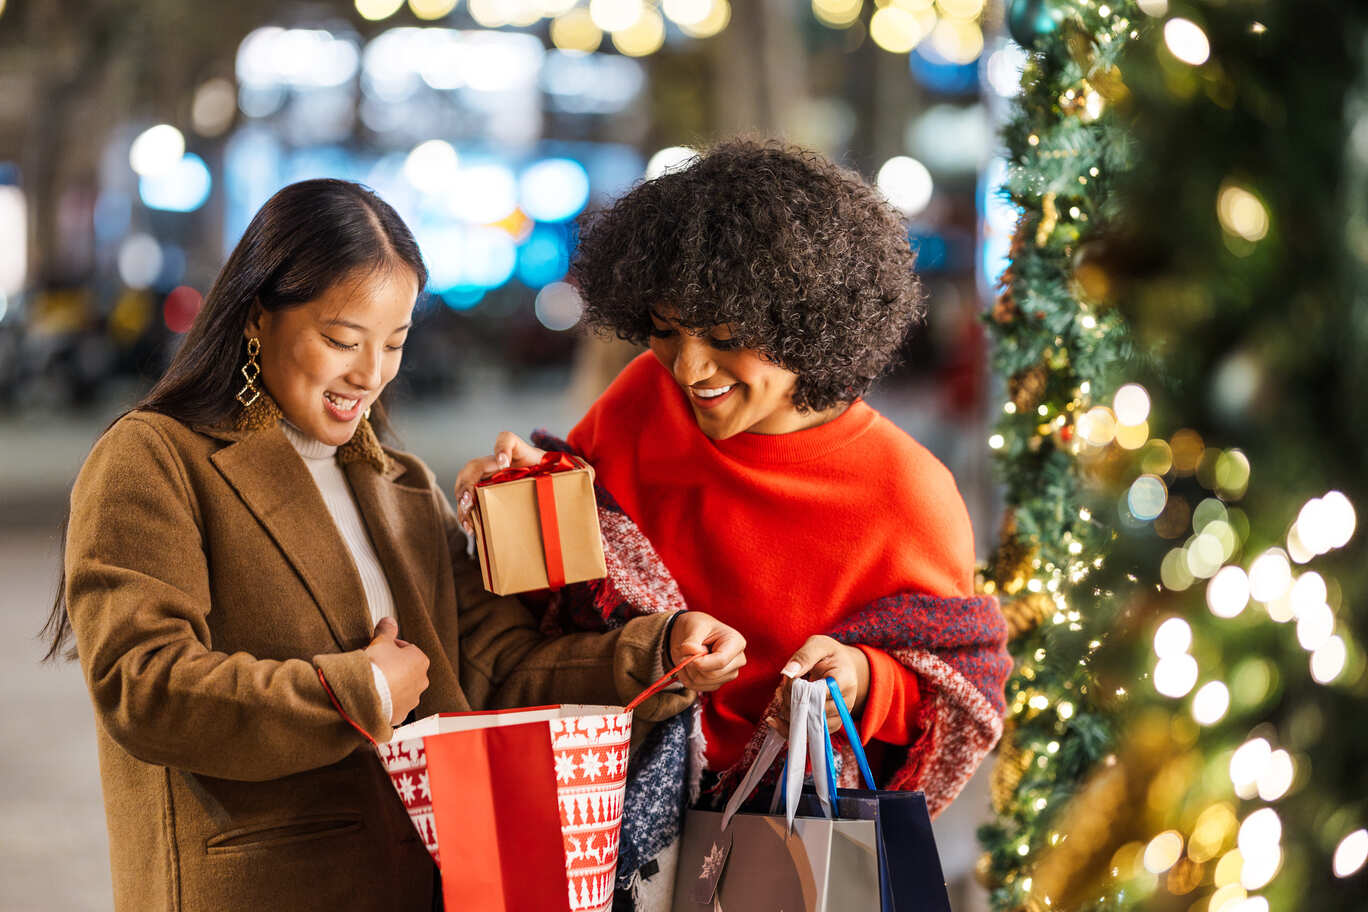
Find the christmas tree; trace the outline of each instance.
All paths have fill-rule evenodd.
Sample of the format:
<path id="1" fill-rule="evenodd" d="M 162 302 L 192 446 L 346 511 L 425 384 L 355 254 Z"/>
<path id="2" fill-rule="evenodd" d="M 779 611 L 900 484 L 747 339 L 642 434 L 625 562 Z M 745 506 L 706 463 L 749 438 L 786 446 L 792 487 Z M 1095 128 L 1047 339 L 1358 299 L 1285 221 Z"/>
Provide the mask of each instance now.
<path id="1" fill-rule="evenodd" d="M 1012 162 L 1008 189 L 1023 213 L 1002 295 L 990 317 L 1009 397 L 993 444 L 1000 452 L 1010 511 L 985 586 L 1000 591 L 1014 629 L 1018 669 L 1009 685 L 1010 718 L 994 778 L 995 823 L 985 828 L 983 873 L 997 909 L 1167 909 L 1209 912 L 1368 909 L 1367 731 L 1352 721 L 1368 693 L 1364 648 L 1365 566 L 1355 555 L 1356 506 L 1364 504 L 1368 409 L 1358 397 L 1368 362 L 1368 141 L 1365 13 L 1328 2 L 1110 3 L 1036 0 L 1009 5 L 1008 25 L 1032 55 L 1008 141 Z"/>

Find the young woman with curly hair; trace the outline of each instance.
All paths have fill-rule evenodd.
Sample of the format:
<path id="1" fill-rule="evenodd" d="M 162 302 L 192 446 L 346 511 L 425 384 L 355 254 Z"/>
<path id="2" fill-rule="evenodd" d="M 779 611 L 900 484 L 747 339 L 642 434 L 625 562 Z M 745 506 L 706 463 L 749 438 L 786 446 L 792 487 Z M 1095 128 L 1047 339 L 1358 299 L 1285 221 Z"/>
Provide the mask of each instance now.
<path id="1" fill-rule="evenodd" d="M 543 435 L 537 443 L 580 453 L 594 465 L 606 502 L 601 517 L 609 550 L 622 549 L 623 578 L 561 596 L 560 613 L 578 623 L 600 615 L 609 625 L 644 609 L 640 588 L 652 588 L 668 606 L 705 610 L 735 627 L 748 641 L 739 677 L 704 700 L 696 719 L 707 770 L 722 776 L 745 768 L 767 720 L 779 714 L 778 684 L 796 676 L 836 678 L 888 787 L 925 789 L 934 814 L 955 795 L 1000 733 L 1006 672 L 1005 626 L 992 599 L 975 598 L 973 538 L 968 514 L 951 474 L 935 457 L 861 398 L 892 361 L 925 307 L 904 222 L 880 194 L 856 175 L 813 153 L 771 143 L 732 141 L 717 145 L 683 168 L 641 184 L 586 224 L 570 275 L 583 294 L 588 324 L 651 348 L 629 365 L 561 443 Z M 457 483 L 461 517 L 466 520 L 473 483 L 502 465 L 536 463 L 544 452 L 505 432 L 489 458 L 470 462 Z M 630 790 L 619 884 L 662 847 L 655 843 L 634 856 L 634 841 L 652 841 L 631 824 L 642 803 Z M 654 772 L 644 791 L 670 779 Z M 651 766 L 650 756 L 634 760 L 634 771 Z"/>

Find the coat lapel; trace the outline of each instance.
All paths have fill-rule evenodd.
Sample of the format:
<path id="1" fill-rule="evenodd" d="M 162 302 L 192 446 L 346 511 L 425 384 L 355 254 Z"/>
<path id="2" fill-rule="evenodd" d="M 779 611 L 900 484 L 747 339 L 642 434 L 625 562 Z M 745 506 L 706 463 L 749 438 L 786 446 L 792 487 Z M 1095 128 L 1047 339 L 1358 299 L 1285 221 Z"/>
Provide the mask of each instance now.
<path id="1" fill-rule="evenodd" d="M 325 618 L 341 650 L 364 647 L 373 633 L 362 583 L 348 549 L 330 515 L 313 478 L 282 431 L 274 428 L 243 434 L 239 440 L 213 454 L 212 462 L 271 536 L 305 584 Z"/>

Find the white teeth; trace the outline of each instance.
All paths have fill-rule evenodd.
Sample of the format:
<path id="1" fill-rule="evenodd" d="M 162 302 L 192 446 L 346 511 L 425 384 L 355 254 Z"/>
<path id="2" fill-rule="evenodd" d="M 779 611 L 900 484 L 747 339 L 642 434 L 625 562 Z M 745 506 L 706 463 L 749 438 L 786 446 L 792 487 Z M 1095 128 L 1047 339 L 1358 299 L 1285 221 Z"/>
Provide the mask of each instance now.
<path id="1" fill-rule="evenodd" d="M 710 399 L 718 397 L 730 391 L 734 387 L 730 386 L 707 389 L 694 389 L 692 392 L 700 398 Z"/>
<path id="2" fill-rule="evenodd" d="M 355 407 L 359 401 L 358 399 L 345 399 L 326 391 L 323 396 L 343 411 L 348 411 Z"/>

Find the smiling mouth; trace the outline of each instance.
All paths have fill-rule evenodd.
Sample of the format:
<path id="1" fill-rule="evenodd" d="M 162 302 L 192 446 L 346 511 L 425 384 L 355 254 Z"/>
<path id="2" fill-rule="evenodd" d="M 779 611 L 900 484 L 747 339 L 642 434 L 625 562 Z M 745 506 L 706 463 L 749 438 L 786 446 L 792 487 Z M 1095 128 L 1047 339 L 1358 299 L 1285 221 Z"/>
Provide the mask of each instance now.
<path id="1" fill-rule="evenodd" d="M 351 411 L 358 405 L 360 400 L 356 398 L 345 398 L 330 392 L 325 392 L 324 397 L 340 411 L 345 412 Z"/>
<path id="2" fill-rule="evenodd" d="M 740 384 L 732 384 L 727 386 L 715 387 L 691 387 L 687 388 L 691 403 L 696 409 L 707 411 L 719 407 L 723 403 L 729 400 L 731 395 Z"/>

